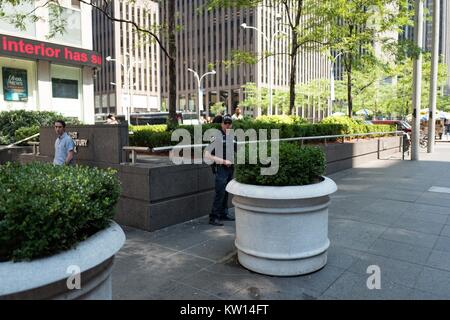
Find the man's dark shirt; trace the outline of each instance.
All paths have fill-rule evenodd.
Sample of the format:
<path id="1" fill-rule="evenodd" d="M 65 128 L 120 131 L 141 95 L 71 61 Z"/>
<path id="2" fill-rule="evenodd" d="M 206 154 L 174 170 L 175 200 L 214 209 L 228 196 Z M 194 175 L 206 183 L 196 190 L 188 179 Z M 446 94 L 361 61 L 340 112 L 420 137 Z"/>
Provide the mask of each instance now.
<path id="1" fill-rule="evenodd" d="M 223 159 L 228 160 L 234 163 L 234 157 L 237 151 L 237 146 L 236 139 L 233 134 L 228 135 L 221 129 L 220 129 L 222 136 L 221 140 L 223 148 L 222 149 L 222 154 L 219 156 Z M 214 148 L 211 152 L 211 154 L 215 156 L 216 151 Z M 227 150 L 228 148 L 228 152 L 227 154 Z"/>

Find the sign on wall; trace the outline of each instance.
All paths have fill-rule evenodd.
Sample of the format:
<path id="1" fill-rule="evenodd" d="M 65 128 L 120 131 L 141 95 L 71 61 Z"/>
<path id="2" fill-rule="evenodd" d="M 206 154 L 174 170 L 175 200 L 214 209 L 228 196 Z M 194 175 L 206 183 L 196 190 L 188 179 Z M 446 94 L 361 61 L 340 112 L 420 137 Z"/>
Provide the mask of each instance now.
<path id="1" fill-rule="evenodd" d="M 94 51 L 60 45 L 42 41 L 38 41 L 29 39 L 10 36 L 0 34 L 0 55 L 5 56 L 22 57 L 35 60 L 45 60 L 54 62 L 58 62 L 80 66 L 100 67 L 102 64 L 102 57 L 98 53 Z"/>
<path id="2" fill-rule="evenodd" d="M 3 85 L 3 93 L 5 101 L 19 101 L 24 102 L 28 101 L 27 73 L 28 70 L 3 67 L 2 69 Z"/>

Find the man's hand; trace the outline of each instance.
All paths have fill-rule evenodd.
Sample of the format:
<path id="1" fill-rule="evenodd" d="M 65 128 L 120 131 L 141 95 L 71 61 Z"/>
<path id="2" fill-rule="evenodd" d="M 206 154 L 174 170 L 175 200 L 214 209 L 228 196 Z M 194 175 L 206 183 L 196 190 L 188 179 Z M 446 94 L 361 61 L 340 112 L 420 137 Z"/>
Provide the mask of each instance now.
<path id="1" fill-rule="evenodd" d="M 226 167 L 230 167 L 232 164 L 233 163 L 229 160 L 223 160 L 223 165 L 228 166 Z"/>

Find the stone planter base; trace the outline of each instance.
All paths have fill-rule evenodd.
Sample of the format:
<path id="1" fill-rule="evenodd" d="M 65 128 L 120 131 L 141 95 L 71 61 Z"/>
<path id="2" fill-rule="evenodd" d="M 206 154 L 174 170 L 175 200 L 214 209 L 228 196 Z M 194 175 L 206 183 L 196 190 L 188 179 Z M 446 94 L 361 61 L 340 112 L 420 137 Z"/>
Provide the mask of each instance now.
<path id="1" fill-rule="evenodd" d="M 234 180 L 228 184 L 227 191 L 234 195 L 233 202 L 235 206 L 236 224 L 236 239 L 235 244 L 238 251 L 238 260 L 245 268 L 259 273 L 276 276 L 292 276 L 310 273 L 318 270 L 325 266 L 327 259 L 327 250 L 330 244 L 328 237 L 328 206 L 330 201 L 329 196 L 337 190 L 336 184 L 326 176 L 323 181 L 316 184 L 303 186 L 279 187 L 249 185 L 241 184 Z"/>
<path id="2" fill-rule="evenodd" d="M 98 232 L 72 249 L 52 256 L 27 262 L 0 262 L 0 277 L 1 281 L 0 292 L 0 300 L 34 300 L 39 299 L 72 300 L 76 299 L 85 300 L 112 300 L 112 292 L 111 274 L 115 255 L 125 242 L 125 235 L 120 226 L 113 222 L 110 227 Z M 73 266 L 78 267 L 80 272 L 80 289 L 68 289 L 67 280 L 74 273 Z M 71 284 L 76 282 L 71 280 Z"/>
<path id="3" fill-rule="evenodd" d="M 324 252 L 318 255 L 310 257 L 306 257 L 298 259 L 290 259 L 286 260 L 261 258 L 256 256 L 247 254 L 241 250 L 238 249 L 238 259 L 241 265 L 248 269 L 258 273 L 275 276 L 289 276 L 306 274 L 314 272 L 324 267 L 327 261 L 327 247 Z"/>

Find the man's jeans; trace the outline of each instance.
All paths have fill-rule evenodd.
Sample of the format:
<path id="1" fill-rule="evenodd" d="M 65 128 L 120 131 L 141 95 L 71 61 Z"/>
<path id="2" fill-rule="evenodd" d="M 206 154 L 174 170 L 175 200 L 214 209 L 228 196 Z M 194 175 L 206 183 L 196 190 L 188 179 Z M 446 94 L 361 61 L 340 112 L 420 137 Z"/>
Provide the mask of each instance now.
<path id="1" fill-rule="evenodd" d="M 225 189 L 227 184 L 233 179 L 233 174 L 234 170 L 233 167 L 228 167 L 220 165 L 221 166 L 217 166 L 217 171 L 215 175 L 215 196 L 212 211 L 210 215 L 210 220 L 219 219 L 223 218 L 228 215 L 228 193 Z"/>

